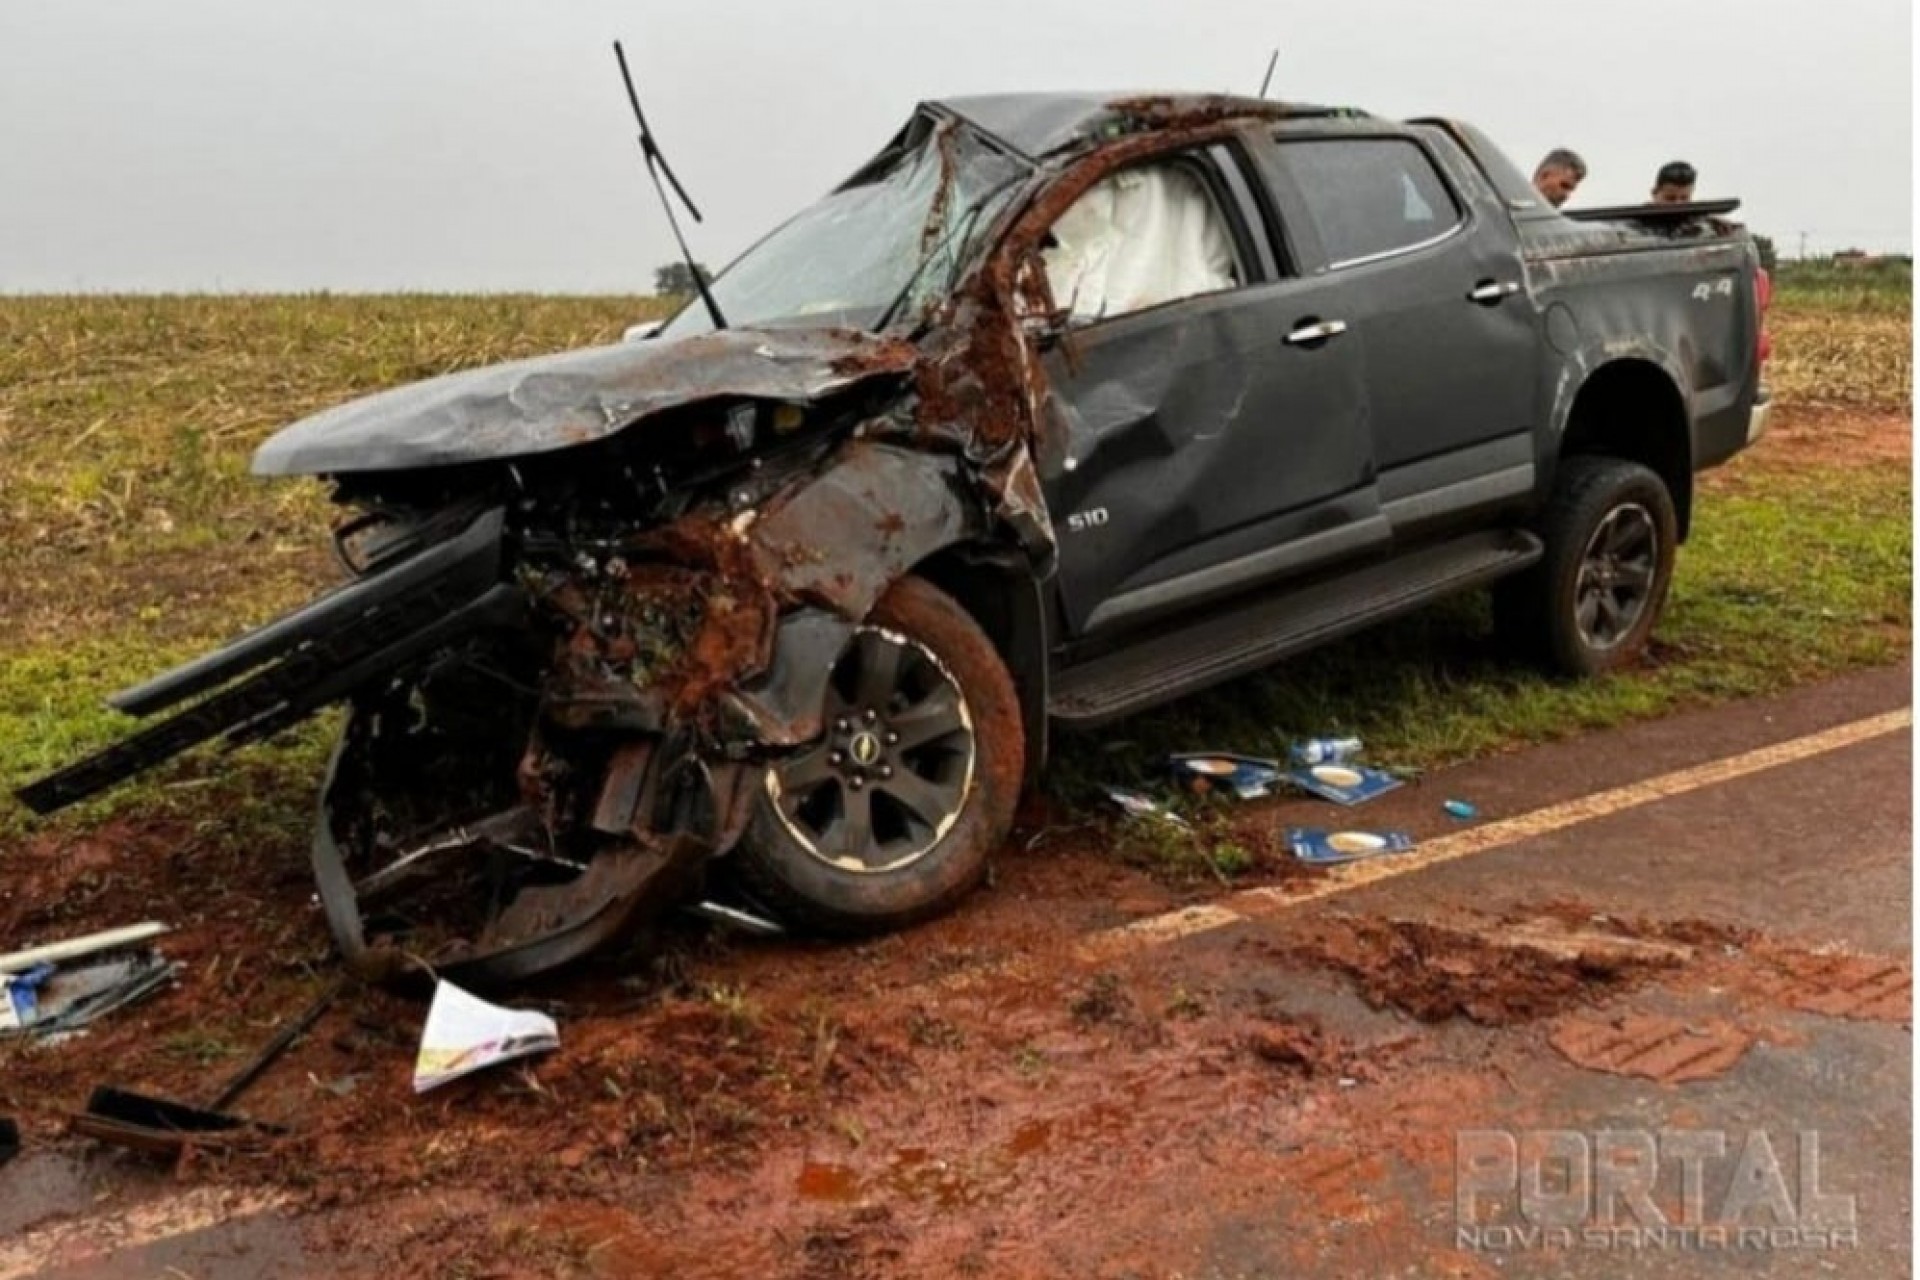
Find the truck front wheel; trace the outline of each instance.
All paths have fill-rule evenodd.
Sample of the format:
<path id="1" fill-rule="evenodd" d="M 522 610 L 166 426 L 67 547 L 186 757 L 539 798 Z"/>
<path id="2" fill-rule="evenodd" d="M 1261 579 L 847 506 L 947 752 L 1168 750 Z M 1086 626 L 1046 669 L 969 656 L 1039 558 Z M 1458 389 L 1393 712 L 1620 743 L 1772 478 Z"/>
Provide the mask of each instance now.
<path id="1" fill-rule="evenodd" d="M 990 638 L 954 599 L 919 578 L 899 580 L 878 603 L 840 657 L 830 678 L 821 738 L 768 768 L 737 857 L 743 885 L 758 901 L 801 928 L 836 934 L 872 933 L 920 920 L 952 906 L 982 879 L 989 857 L 1010 829 L 1024 773 L 1024 728 L 1013 681 Z"/>
<path id="2" fill-rule="evenodd" d="M 1574 676 L 1597 676 L 1633 663 L 1643 652 L 1667 597 L 1677 549 L 1677 523 L 1671 494 L 1657 474 L 1641 464 L 1613 457 L 1577 456 L 1561 460 L 1552 497 L 1538 529 L 1546 548 L 1542 560 L 1525 573 L 1498 584 L 1494 595 L 1497 626 L 1512 645 L 1545 660 L 1553 669 Z"/>

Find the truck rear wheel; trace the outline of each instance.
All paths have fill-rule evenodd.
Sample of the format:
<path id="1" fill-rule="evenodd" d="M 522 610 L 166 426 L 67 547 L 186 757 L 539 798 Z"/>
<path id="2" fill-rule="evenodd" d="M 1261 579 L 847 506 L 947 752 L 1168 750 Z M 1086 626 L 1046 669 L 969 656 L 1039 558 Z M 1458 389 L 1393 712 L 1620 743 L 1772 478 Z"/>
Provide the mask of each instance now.
<path id="1" fill-rule="evenodd" d="M 1498 584 L 1495 591 L 1496 625 L 1510 644 L 1568 675 L 1595 677 L 1633 663 L 1642 654 L 1666 600 L 1677 550 L 1677 524 L 1671 494 L 1657 474 L 1641 464 L 1613 457 L 1575 456 L 1561 461 L 1554 491 L 1538 530 L 1546 546 L 1542 560 L 1525 573 Z"/>
<path id="2" fill-rule="evenodd" d="M 1024 773 L 1024 729 L 1013 681 L 989 637 L 953 599 L 923 580 L 906 577 L 889 589 L 838 659 L 828 685 L 821 738 L 768 768 L 738 853 L 742 886 L 762 904 L 801 928 L 833 934 L 871 933 L 902 926 L 948 909 L 981 881 L 990 855 L 1010 829 Z"/>

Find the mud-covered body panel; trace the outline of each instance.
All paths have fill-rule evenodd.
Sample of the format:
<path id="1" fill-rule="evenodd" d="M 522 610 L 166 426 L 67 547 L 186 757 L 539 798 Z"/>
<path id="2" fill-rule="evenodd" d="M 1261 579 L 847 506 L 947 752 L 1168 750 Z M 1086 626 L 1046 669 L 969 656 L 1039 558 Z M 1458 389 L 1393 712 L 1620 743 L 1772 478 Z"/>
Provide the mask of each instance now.
<path id="1" fill-rule="evenodd" d="M 259 449 L 257 473 L 333 477 L 342 503 L 417 532 L 416 544 L 337 594 L 116 700 L 138 715 L 190 702 L 185 710 L 21 792 L 37 811 L 53 810 L 216 735 L 250 741 L 340 701 L 352 708 L 322 799 L 313 857 L 329 919 L 347 962 L 371 977 L 404 971 L 399 941 L 366 936 L 365 904 L 417 883 L 460 902 L 440 963 L 477 981 L 519 978 L 623 934 L 697 886 L 741 834 L 758 779 L 821 735 L 835 661 L 891 586 L 917 572 L 962 604 L 991 636 L 1021 692 L 1029 762 L 1041 762 L 1053 679 L 1167 621 L 1185 625 L 1266 591 L 1420 553 L 1444 535 L 1512 528 L 1546 492 L 1587 388 L 1623 367 L 1643 369 L 1676 399 L 1684 475 L 1743 448 L 1758 384 L 1752 244 L 1734 231 L 1571 221 L 1525 204 L 1455 136 L 1333 110 L 1218 96 L 1060 94 L 961 99 L 927 106 L 836 197 L 911 152 L 925 211 L 887 225 L 920 256 L 894 304 L 873 308 L 875 332 L 788 322 L 618 344 L 456 373 L 358 399 L 292 424 Z M 1072 301 L 1053 297 L 1043 256 L 1057 220 L 1100 183 L 1170 158 L 1201 176 L 1237 247 L 1232 285 L 1071 326 Z M 1290 139 L 1417 142 L 1460 205 L 1459 227 L 1391 254 L 1331 261 L 1284 150 Z M 968 188 L 952 170 L 989 151 L 1005 179 Z"/>
<path id="2" fill-rule="evenodd" d="M 1689 427 L 1687 449 L 1693 471 L 1719 465 L 1745 446 L 1749 414 L 1759 394 L 1757 339 L 1761 322 L 1752 278 L 1758 261 L 1750 241 L 1730 235 L 1685 237 L 1614 223 L 1527 224 L 1526 251 L 1531 286 L 1540 305 L 1559 311 L 1563 350 L 1548 349 L 1557 366 L 1542 448 L 1550 456 L 1567 425 L 1581 390 L 1599 370 L 1622 361 L 1637 361 L 1658 368 L 1683 401 Z"/>
<path id="3" fill-rule="evenodd" d="M 625 342 L 453 373 L 358 398 L 290 425 L 268 440 L 256 453 L 252 469 L 262 475 L 333 474 L 418 469 L 513 459 L 588 444 L 662 411 L 704 400 L 737 397 L 806 404 L 871 376 L 910 369 L 915 353 L 900 341 L 842 329 L 727 330 L 685 338 Z"/>

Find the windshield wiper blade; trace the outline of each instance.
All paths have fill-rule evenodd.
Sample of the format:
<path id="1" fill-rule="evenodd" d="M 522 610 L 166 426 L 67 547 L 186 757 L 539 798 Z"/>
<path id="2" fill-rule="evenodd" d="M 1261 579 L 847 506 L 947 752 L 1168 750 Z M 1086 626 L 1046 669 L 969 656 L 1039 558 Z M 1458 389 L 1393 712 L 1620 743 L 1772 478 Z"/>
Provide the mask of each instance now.
<path id="1" fill-rule="evenodd" d="M 659 195 L 673 234 L 691 275 L 695 287 L 703 301 L 715 330 L 726 330 L 728 326 L 702 270 L 690 250 L 661 181 L 662 172 L 696 223 L 703 221 L 701 214 L 670 167 L 653 136 L 637 96 L 620 41 L 615 40 L 614 48 L 626 93 L 639 129 L 638 140 L 651 178 Z"/>

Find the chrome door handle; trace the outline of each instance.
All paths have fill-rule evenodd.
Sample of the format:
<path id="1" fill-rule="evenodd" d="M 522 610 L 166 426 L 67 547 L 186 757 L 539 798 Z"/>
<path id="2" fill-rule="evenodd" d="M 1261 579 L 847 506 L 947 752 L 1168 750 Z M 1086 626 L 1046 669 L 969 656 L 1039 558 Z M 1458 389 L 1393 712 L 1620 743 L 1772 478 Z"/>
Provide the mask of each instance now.
<path id="1" fill-rule="evenodd" d="M 1347 331 L 1347 323 L 1340 320 L 1328 320 L 1306 324 L 1289 332 L 1284 339 L 1287 343 L 1297 345 L 1307 345 L 1324 341 Z"/>
<path id="2" fill-rule="evenodd" d="M 1470 301 L 1485 305 L 1497 303 L 1506 297 L 1518 292 L 1520 287 L 1519 283 L 1514 281 L 1498 282 L 1491 280 L 1482 280 L 1466 295 Z"/>

